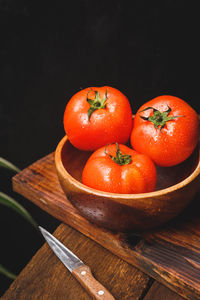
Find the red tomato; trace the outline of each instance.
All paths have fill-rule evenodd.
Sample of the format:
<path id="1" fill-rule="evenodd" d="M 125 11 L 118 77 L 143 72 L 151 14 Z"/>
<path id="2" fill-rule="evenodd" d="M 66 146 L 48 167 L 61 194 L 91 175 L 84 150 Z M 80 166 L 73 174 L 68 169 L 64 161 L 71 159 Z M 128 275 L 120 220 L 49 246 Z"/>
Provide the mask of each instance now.
<path id="1" fill-rule="evenodd" d="M 105 86 L 103 87 L 91 87 L 81 90 L 72 97 L 66 107 L 64 115 L 64 126 L 66 134 L 73 145 L 81 150 L 95 150 L 107 144 L 115 142 L 122 143 L 126 143 L 129 139 L 132 128 L 132 113 L 130 104 L 126 96 L 124 95 L 118 90 L 111 87 Z"/>
<path id="2" fill-rule="evenodd" d="M 126 146 L 121 144 L 120 145 L 116 144 L 105 146 L 97 150 L 91 155 L 86 164 L 83 171 L 82 178 L 82 182 L 86 185 L 92 188 L 108 192 L 117 193 L 129 193 L 129 194 L 150 192 L 155 189 L 156 181 L 156 171 L 155 166 L 151 159 L 145 155 L 140 154 Z"/>
<path id="3" fill-rule="evenodd" d="M 179 98 L 167 95 L 163 95 L 155 98 L 141 106 L 141 107 L 136 114 L 133 124 L 133 129 L 131 135 L 131 144 L 134 149 L 139 152 L 147 155 L 158 165 L 166 167 L 175 165 L 181 163 L 190 156 L 197 144 L 199 137 L 199 119 L 197 113 L 186 102 Z"/>

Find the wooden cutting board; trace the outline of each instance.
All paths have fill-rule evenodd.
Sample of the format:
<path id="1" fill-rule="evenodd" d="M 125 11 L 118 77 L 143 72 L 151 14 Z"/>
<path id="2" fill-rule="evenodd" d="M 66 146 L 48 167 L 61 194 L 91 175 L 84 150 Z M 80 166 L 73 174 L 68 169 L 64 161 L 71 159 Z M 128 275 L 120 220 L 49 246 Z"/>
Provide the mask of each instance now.
<path id="1" fill-rule="evenodd" d="M 99 227 L 85 220 L 71 204 L 64 194 L 59 184 L 54 163 L 54 152 L 31 165 L 18 174 L 13 179 L 13 189 L 59 220 L 71 226 L 92 239 L 118 256 L 141 270 L 187 299 L 200 299 L 200 195 L 198 195 L 187 209 L 178 217 L 163 227 L 139 236 L 133 234 L 115 233 Z"/>

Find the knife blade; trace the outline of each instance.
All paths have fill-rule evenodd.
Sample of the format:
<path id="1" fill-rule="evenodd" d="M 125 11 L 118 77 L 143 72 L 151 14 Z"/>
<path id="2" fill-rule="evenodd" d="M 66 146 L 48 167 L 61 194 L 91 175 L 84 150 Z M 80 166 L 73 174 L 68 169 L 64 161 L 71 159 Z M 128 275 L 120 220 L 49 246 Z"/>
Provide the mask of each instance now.
<path id="1" fill-rule="evenodd" d="M 86 265 L 71 251 L 58 240 L 51 234 L 46 230 L 40 226 L 39 227 L 39 228 L 44 238 L 52 250 L 61 261 L 87 291 L 93 299 L 102 300 L 114 300 L 114 298 L 107 289 L 96 280 L 92 275 L 90 267 Z"/>

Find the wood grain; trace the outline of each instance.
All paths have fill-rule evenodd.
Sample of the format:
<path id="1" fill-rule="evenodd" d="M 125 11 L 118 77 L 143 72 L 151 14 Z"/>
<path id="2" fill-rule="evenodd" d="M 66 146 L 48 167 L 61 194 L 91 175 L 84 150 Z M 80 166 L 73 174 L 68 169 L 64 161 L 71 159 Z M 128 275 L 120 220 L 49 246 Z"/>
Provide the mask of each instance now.
<path id="1" fill-rule="evenodd" d="M 115 233 L 105 229 L 98 227 L 84 219 L 70 203 L 65 196 L 59 184 L 56 173 L 54 163 L 54 155 L 50 154 L 32 165 L 17 175 L 13 179 L 13 189 L 58 219 L 70 225 L 76 229 L 97 242 L 118 256 L 151 276 L 187 299 L 200 299 L 200 239 L 199 194 L 196 198 L 186 210 L 177 218 L 162 228 L 147 233 L 143 236 L 138 237 L 133 234 L 129 234 Z"/>
<path id="2" fill-rule="evenodd" d="M 148 291 L 148 292 L 144 298 L 142 299 L 145 300 L 179 300 L 183 300 L 184 298 L 173 292 L 169 289 L 155 281 Z"/>
<path id="3" fill-rule="evenodd" d="M 141 299 L 144 290 L 146 290 L 152 280 L 146 275 L 109 252 L 93 241 L 70 227 L 66 225 L 62 224 L 55 231 L 54 235 L 92 269 L 92 272 L 97 280 L 103 284 L 112 294 L 116 300 Z M 59 260 L 46 243 L 35 255 L 6 292 L 1 299 L 2 300 L 62 300 L 75 300 L 79 299 L 83 300 L 87 300 L 91 299 L 87 292 Z"/>

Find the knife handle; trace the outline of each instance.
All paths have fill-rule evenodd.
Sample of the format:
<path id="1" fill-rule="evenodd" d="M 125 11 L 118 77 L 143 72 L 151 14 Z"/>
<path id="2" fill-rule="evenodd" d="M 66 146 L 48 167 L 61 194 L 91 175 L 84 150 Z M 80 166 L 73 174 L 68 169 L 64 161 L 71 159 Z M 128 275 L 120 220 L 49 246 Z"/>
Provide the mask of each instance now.
<path id="1" fill-rule="evenodd" d="M 114 298 L 105 287 L 98 282 L 93 276 L 91 272 L 91 270 L 88 266 L 84 265 L 72 271 L 72 273 L 80 283 L 87 291 L 92 297 L 93 299 L 100 300 L 115 300 Z"/>

